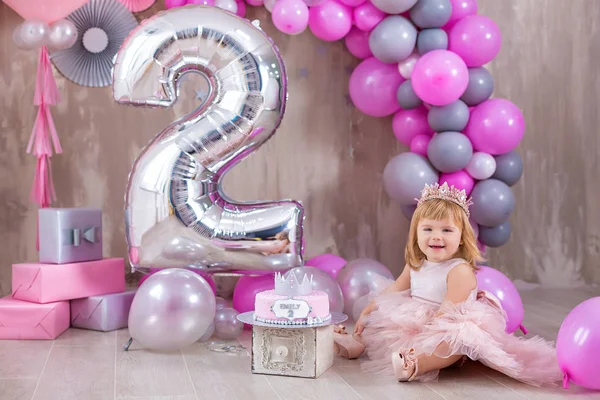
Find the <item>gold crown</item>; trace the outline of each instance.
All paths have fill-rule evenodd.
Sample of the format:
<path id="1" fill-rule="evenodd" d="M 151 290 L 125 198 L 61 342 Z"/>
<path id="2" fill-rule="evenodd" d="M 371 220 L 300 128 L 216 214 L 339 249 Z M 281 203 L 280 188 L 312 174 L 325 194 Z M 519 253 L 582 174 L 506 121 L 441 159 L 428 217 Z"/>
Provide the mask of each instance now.
<path id="1" fill-rule="evenodd" d="M 469 207 L 473 204 L 472 199 L 467 197 L 465 190 L 460 190 L 452 186 L 448 186 L 447 182 L 445 182 L 440 186 L 438 182 L 432 185 L 425 184 L 425 188 L 421 191 L 421 198 L 417 199 L 417 206 L 428 200 L 435 199 L 439 199 L 451 201 L 460 206 L 464 210 L 468 218 L 470 215 Z"/>

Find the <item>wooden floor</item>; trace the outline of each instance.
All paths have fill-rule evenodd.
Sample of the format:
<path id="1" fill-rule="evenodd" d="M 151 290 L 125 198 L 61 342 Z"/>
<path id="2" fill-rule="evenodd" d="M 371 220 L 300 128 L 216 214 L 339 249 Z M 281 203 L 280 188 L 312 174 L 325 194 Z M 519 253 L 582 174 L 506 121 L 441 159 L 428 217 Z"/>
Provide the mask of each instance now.
<path id="1" fill-rule="evenodd" d="M 176 354 L 158 354 L 133 346 L 128 353 L 121 349 L 128 338 L 127 330 L 105 333 L 74 329 L 70 329 L 54 341 L 0 341 L 0 399 L 58 399 L 62 400 L 159 399 L 187 400 L 202 399 L 378 399 L 419 399 L 483 399 L 487 400 L 534 399 L 600 399 L 600 392 L 591 392 L 580 388 L 545 390 L 530 387 L 510 379 L 477 363 L 469 363 L 463 368 L 443 371 L 438 381 L 433 383 L 398 383 L 389 378 L 361 373 L 358 362 L 337 358 L 333 367 L 316 380 L 310 379 L 255 375 L 250 372 L 249 352 L 229 353 L 210 351 L 206 343 L 199 343 Z M 571 309 L 585 299 L 600 295 L 600 288 L 587 288 L 579 290 L 544 290 L 538 289 L 521 292 L 526 308 L 525 324 L 532 334 L 539 334 L 554 341 L 562 320 Z M 240 339 L 241 345 L 249 349 L 250 343 L 249 331 Z"/>

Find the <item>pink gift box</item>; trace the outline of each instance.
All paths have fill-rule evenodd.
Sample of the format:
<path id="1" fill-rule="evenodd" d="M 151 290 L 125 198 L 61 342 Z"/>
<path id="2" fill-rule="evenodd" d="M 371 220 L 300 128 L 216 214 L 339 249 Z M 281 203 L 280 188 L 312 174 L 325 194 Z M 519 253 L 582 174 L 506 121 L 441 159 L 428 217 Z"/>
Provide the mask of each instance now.
<path id="1" fill-rule="evenodd" d="M 70 313 L 69 302 L 59 302 L 43 304 L 39 304 L 16 300 L 8 296 L 0 299 L 0 339 L 16 340 L 31 339 L 54 339 L 69 328 L 70 320 Z"/>
<path id="2" fill-rule="evenodd" d="M 12 268 L 12 298 L 37 303 L 45 303 L 82 298 L 98 295 L 125 291 L 126 286 L 125 281 L 124 258 L 111 258 L 102 260 L 63 264 L 50 264 L 34 263 L 14 264 Z"/>

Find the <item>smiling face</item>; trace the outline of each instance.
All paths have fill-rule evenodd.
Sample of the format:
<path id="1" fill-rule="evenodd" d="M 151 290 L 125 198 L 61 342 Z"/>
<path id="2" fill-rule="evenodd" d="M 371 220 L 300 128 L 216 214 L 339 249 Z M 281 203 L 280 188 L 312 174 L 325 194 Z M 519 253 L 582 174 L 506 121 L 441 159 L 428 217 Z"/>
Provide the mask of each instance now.
<path id="1" fill-rule="evenodd" d="M 435 262 L 442 262 L 453 258 L 457 252 L 461 243 L 462 231 L 450 218 L 445 218 L 440 220 L 436 220 L 424 218 L 419 223 L 417 227 L 417 242 L 420 249 L 426 257 L 428 261 Z"/>

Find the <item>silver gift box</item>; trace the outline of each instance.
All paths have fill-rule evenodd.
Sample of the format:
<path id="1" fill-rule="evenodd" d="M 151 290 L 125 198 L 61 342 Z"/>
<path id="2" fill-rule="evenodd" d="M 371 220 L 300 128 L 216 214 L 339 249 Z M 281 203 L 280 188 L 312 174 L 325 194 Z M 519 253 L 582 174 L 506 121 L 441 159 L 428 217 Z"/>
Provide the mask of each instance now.
<path id="1" fill-rule="evenodd" d="M 107 332 L 128 327 L 128 321 L 129 313 L 136 291 L 135 289 L 131 289 L 121 293 L 115 293 L 103 295 L 99 295 L 86 298 L 73 300 L 70 302 L 71 314 L 71 326 L 77 328 L 101 331 Z"/>
<path id="2" fill-rule="evenodd" d="M 334 357 L 333 325 L 300 328 L 296 329 L 258 326 L 254 324 L 252 334 L 252 373 L 310 378 L 317 378 L 333 365 Z"/>

